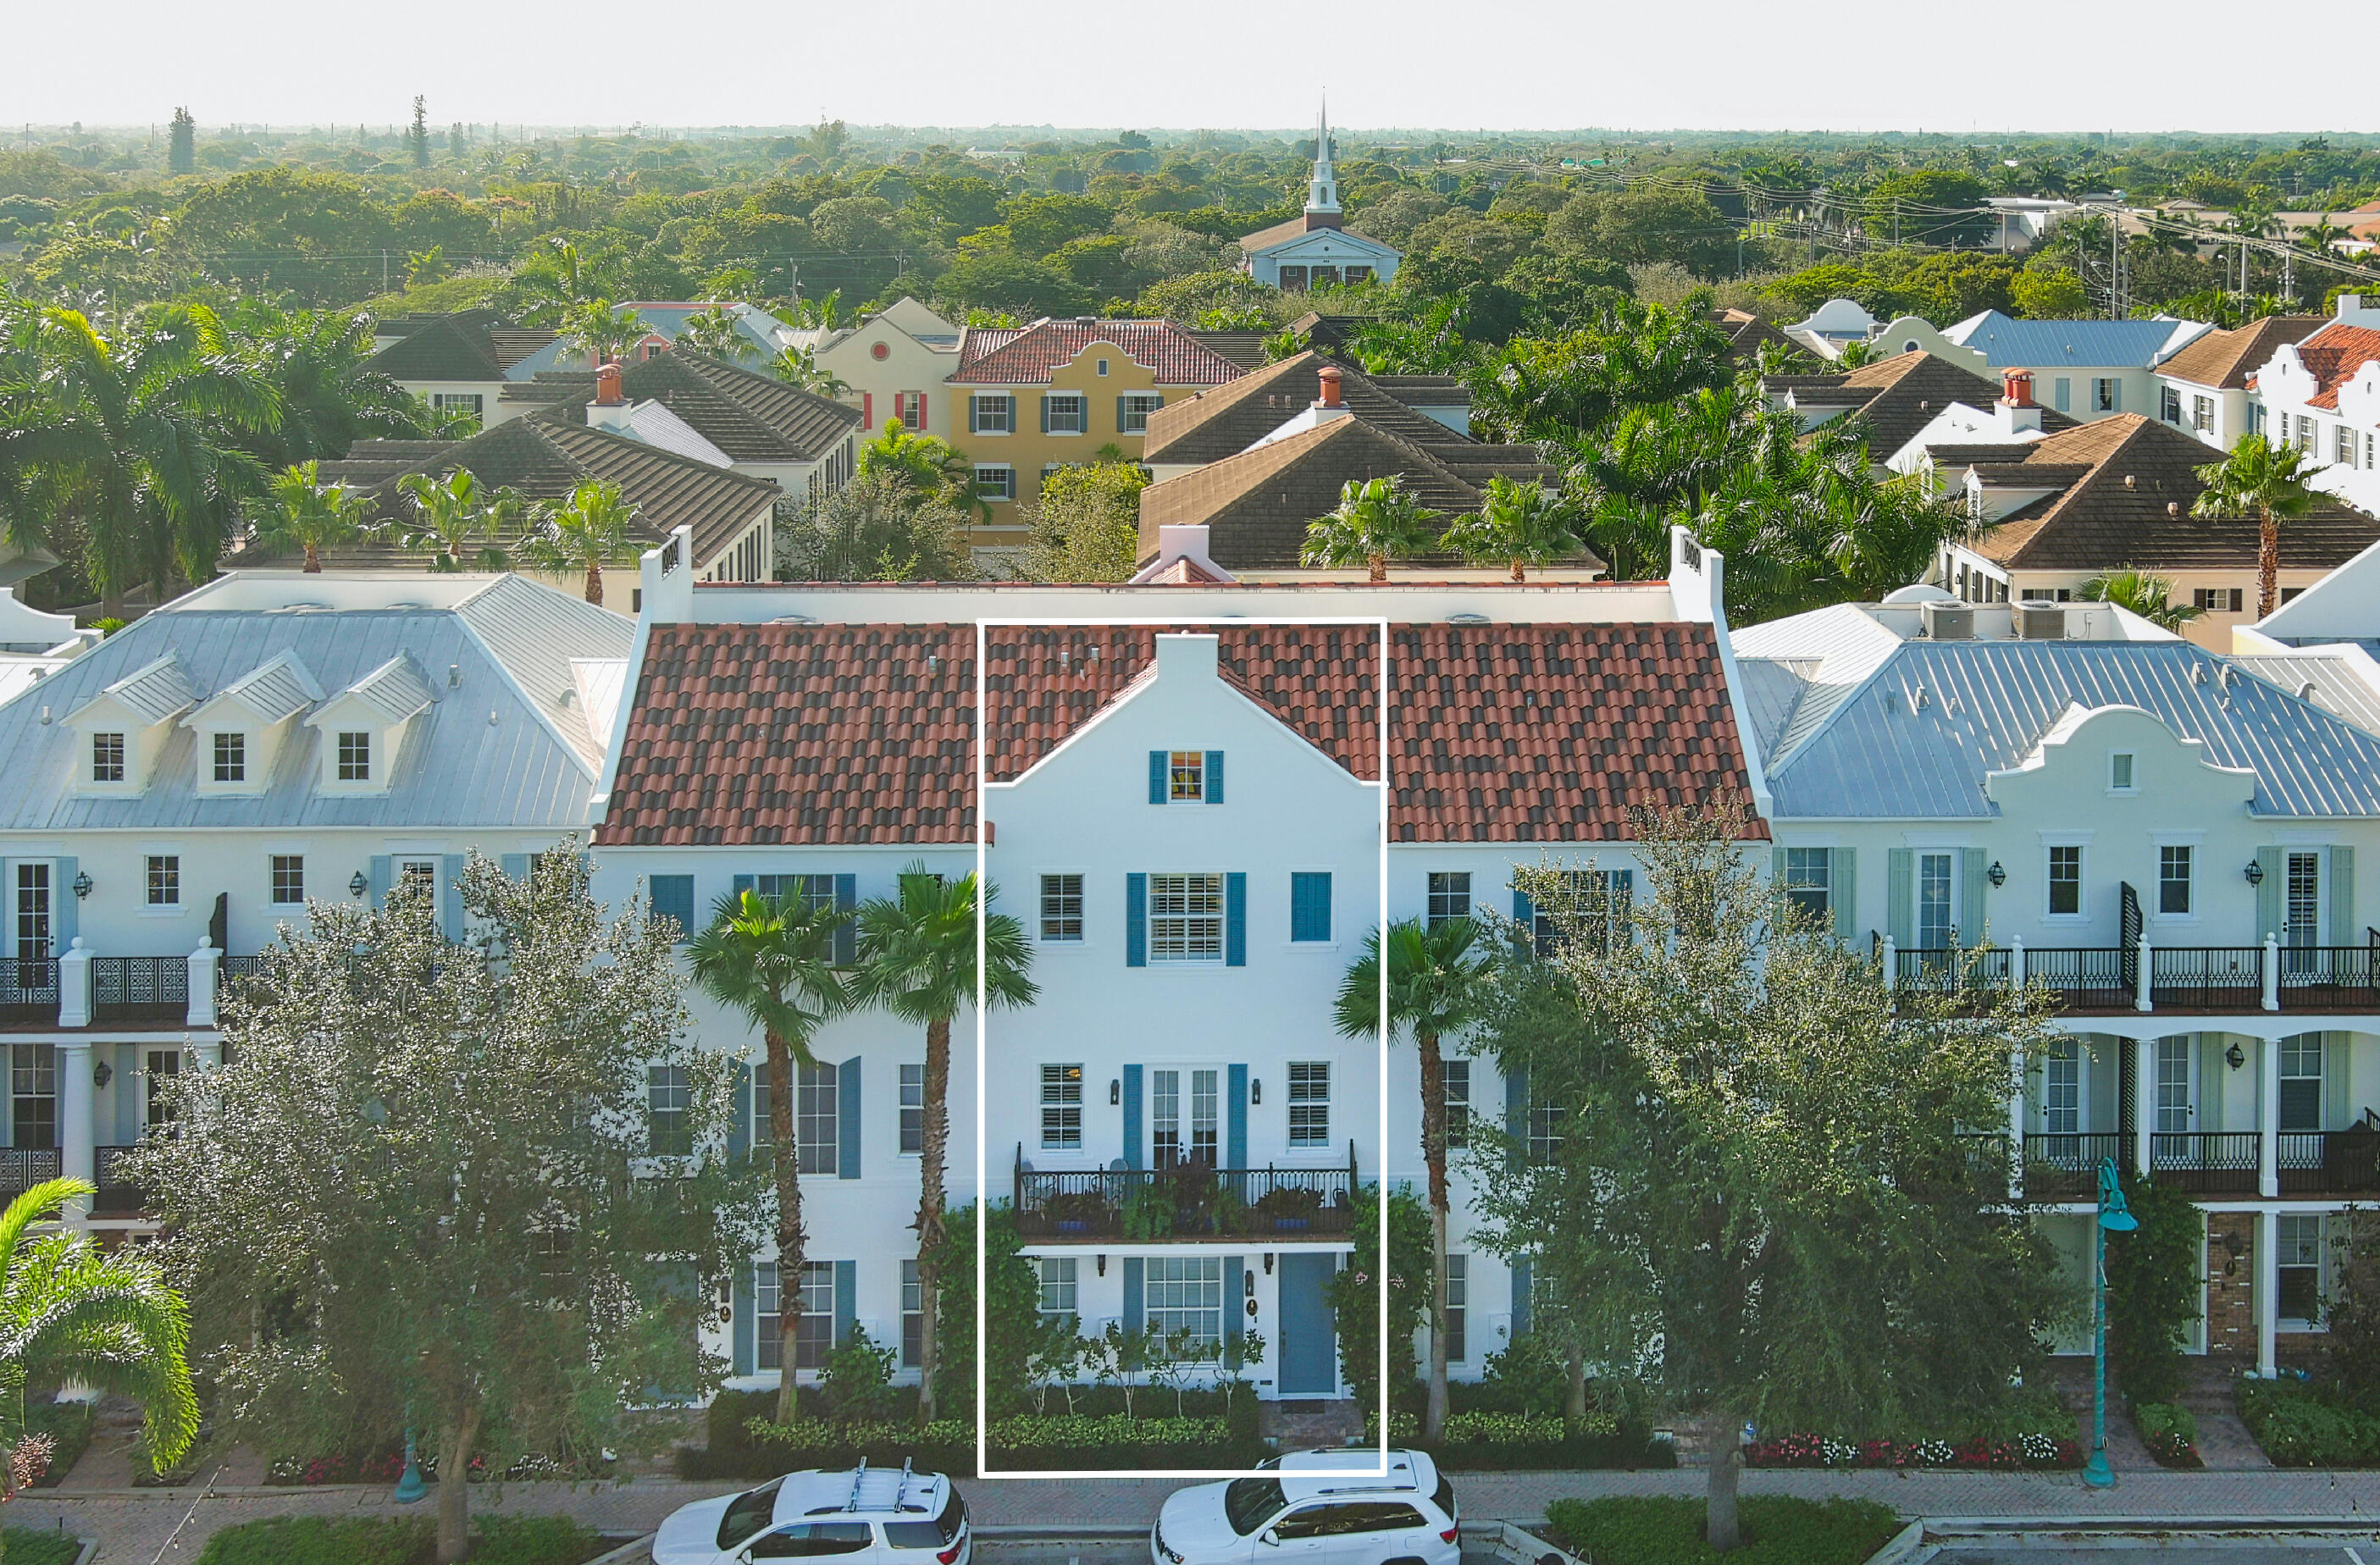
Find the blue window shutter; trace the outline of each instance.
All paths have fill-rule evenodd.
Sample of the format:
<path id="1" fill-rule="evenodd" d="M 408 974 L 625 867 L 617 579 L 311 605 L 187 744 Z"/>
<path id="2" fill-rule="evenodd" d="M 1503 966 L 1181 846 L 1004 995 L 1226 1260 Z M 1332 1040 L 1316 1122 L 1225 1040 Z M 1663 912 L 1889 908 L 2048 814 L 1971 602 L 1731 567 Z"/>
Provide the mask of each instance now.
<path id="1" fill-rule="evenodd" d="M 1126 1168 L 1137 1170 L 1142 1167 L 1143 1067 L 1138 1064 L 1125 1064 L 1122 1071 L 1123 1086 L 1123 1159 Z"/>
<path id="2" fill-rule="evenodd" d="M 2263 874 L 2256 888 L 2257 906 L 2256 932 L 2259 939 L 2282 932 L 2285 867 L 2282 850 L 2277 846 L 2256 848 L 2254 857 Z"/>
<path id="3" fill-rule="evenodd" d="M 1855 849 L 1849 847 L 1839 847 L 1829 851 L 1829 895 L 1833 909 L 1836 937 L 1848 944 L 1856 937 L 1856 883 Z"/>
<path id="4" fill-rule="evenodd" d="M 72 940 L 79 933 L 79 911 L 80 899 L 74 894 L 73 884 L 79 873 L 78 856 L 62 856 L 56 859 L 53 874 L 52 895 L 53 955 L 63 956 L 71 947 Z"/>
<path id="5" fill-rule="evenodd" d="M 1126 396 L 1120 394 L 1115 399 L 1115 429 L 1120 433 L 1125 432 L 1126 408 Z"/>
<path id="6" fill-rule="evenodd" d="M 1986 919 L 1985 906 L 1985 855 L 1982 849 L 1962 849 L 1961 924 L 1958 938 L 1959 943 L 1969 948 L 1980 946 L 1984 940 Z"/>
<path id="7" fill-rule="evenodd" d="M 861 1134 L 862 1095 L 861 1057 L 855 1057 L 837 1067 L 837 1177 L 847 1181 L 861 1178 Z"/>
<path id="8" fill-rule="evenodd" d="M 1045 394 L 1038 399 L 1039 410 L 1040 432 L 1047 434 L 1050 430 L 1050 412 L 1049 396 Z"/>
<path id="9" fill-rule="evenodd" d="M 1332 878 L 1329 872 L 1293 872 L 1292 876 L 1292 941 L 1328 941 L 1331 939 Z"/>
<path id="10" fill-rule="evenodd" d="M 461 941 L 464 934 L 464 912 L 462 894 L 462 879 L 467 860 L 464 855 L 448 855 L 442 857 L 442 878 L 444 881 L 442 914 L 442 934 L 450 943 Z"/>
<path id="11" fill-rule="evenodd" d="M 1912 944 L 1914 923 L 1914 887 L 1913 851 L 1907 848 L 1888 849 L 1888 895 L 1886 933 L 1899 947 L 1907 948 Z"/>
<path id="12" fill-rule="evenodd" d="M 728 1154 L 731 1159 L 740 1159 L 747 1153 L 751 1146 L 750 1124 L 753 1104 L 753 1074 L 748 1064 L 737 1063 L 728 1144 Z"/>
<path id="13" fill-rule="evenodd" d="M 692 875 L 656 875 L 650 878 L 650 914 L 656 918 L 666 916 L 675 920 L 681 931 L 681 940 L 689 939 L 695 934 L 693 879 Z"/>
<path id="14" fill-rule="evenodd" d="M 1224 752 L 1217 749 L 1205 752 L 1203 785 L 1202 793 L 1205 804 L 1219 805 L 1224 803 Z"/>
<path id="15" fill-rule="evenodd" d="M 1525 952 L 1534 949 L 1534 906 L 1532 898 L 1516 883 L 1512 892 L 1512 917 L 1518 928 L 1515 945 L 1521 952 Z"/>
<path id="16" fill-rule="evenodd" d="M 1223 1359 L 1224 1368 L 1234 1369 L 1240 1367 L 1241 1357 L 1237 1346 L 1237 1336 L 1245 1318 L 1243 1301 L 1247 1295 L 1243 1256 L 1232 1256 L 1224 1258 L 1221 1272 L 1223 1287 L 1222 1311 Z"/>
<path id="17" fill-rule="evenodd" d="M 833 1263 L 833 1341 L 838 1347 L 847 1341 L 856 1317 L 856 1260 L 838 1260 Z"/>
<path id="18" fill-rule="evenodd" d="M 978 404 L 980 399 L 977 395 L 970 394 L 967 399 L 967 424 L 968 433 L 979 432 L 978 417 Z"/>
<path id="19" fill-rule="evenodd" d="M 1225 1153 L 1227 1169 L 1240 1169 L 1246 1167 L 1246 1145 L 1249 1069 L 1245 1063 L 1235 1063 L 1227 1067 L 1228 1096 Z"/>
<path id="20" fill-rule="evenodd" d="M 1148 754 L 1148 803 L 1152 805 L 1165 805 L 1169 800 L 1168 751 L 1152 749 Z"/>
<path id="21" fill-rule="evenodd" d="M 393 882 L 393 861 L 391 855 L 374 855 L 370 859 L 368 876 L 370 905 L 375 908 L 383 907 Z"/>
<path id="22" fill-rule="evenodd" d="M 856 960 L 856 922 L 847 919 L 834 930 L 832 940 L 833 963 L 840 966 L 852 965 Z M 856 908 L 856 875 L 838 874 L 833 877 L 834 904 L 837 911 L 850 915 Z"/>
<path id="23" fill-rule="evenodd" d="M 1531 1295 L 1531 1261 L 1526 1257 L 1519 1257 L 1510 1264 L 1510 1272 L 1512 1288 L 1511 1309 L 1511 1328 L 1512 1336 L 1516 1338 L 1526 1333 L 1529 1328 Z"/>
<path id="24" fill-rule="evenodd" d="M 732 1361 L 733 1373 L 741 1376 L 756 1373 L 757 1285 L 753 1266 L 747 1265 L 736 1267 L 732 1292 L 733 1336 Z"/>
<path id="25" fill-rule="evenodd" d="M 1147 876 L 1143 873 L 1128 873 L 1126 897 L 1126 963 L 1129 967 L 1147 966 Z"/>
<path id="26" fill-rule="evenodd" d="M 527 881 L 530 868 L 530 855 L 524 854 L 507 854 L 501 856 L 501 867 L 506 877 L 516 881 Z"/>
<path id="27" fill-rule="evenodd" d="M 1243 872 L 1230 872 L 1225 875 L 1225 962 L 1228 966 L 1245 966 L 1246 963 L 1246 875 Z"/>
<path id="28" fill-rule="evenodd" d="M 1614 918 L 1626 918 L 1633 909 L 1633 869 L 1622 869 L 1614 873 L 1610 885 L 1614 904 L 1612 911 Z"/>
<path id="29" fill-rule="evenodd" d="M 2340 843 L 2328 849 L 2330 880 L 2327 912 L 2331 921 L 2330 943 L 2336 946 L 2348 946 L 2359 943 L 2354 917 L 2353 876 L 2353 847 Z M 2333 1073 L 2337 1080 L 2345 1080 L 2344 1072 Z"/>
<path id="30" fill-rule="evenodd" d="M 1528 1098 L 1526 1068 L 1515 1066 L 1505 1069 L 1504 1075 L 1506 1100 L 1506 1133 L 1514 1144 L 1510 1158 L 1511 1166 L 1519 1167 L 1526 1160 L 1526 1115 Z"/>
<path id="31" fill-rule="evenodd" d="M 1145 1262 L 1142 1258 L 1126 1256 L 1123 1260 L 1123 1290 L 1124 1330 L 1136 1333 L 1142 1329 L 1145 1317 Z"/>

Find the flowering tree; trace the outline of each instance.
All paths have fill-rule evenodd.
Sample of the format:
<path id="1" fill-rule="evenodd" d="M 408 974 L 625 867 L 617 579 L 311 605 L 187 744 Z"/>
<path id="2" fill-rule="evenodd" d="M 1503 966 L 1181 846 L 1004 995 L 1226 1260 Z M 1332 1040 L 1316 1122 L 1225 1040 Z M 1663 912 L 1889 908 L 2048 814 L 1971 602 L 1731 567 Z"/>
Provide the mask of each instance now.
<path id="1" fill-rule="evenodd" d="M 697 1319 L 733 1256 L 748 1255 L 759 1231 L 753 1191 L 726 1171 L 733 1062 L 691 1045 L 670 939 L 635 905 L 615 921 L 589 899 L 576 844 L 565 843 L 517 881 L 475 853 L 455 883 L 400 882 L 382 906 L 320 901 L 264 954 L 261 977 L 226 997 L 226 1065 L 180 1077 L 170 1099 L 176 1132 L 141 1148 L 135 1176 L 162 1208 L 168 1254 L 200 1307 L 199 1353 L 220 1391 L 217 1425 L 272 1451 L 369 1449 L 418 1424 L 438 1461 L 438 1559 L 462 1559 L 468 1546 L 467 1471 L 478 1456 L 497 1469 L 529 1451 L 582 1462 L 625 1438 L 623 1408 L 712 1384 L 722 1366 L 697 1350 Z M 439 904 L 459 896 L 471 938 L 450 942 Z"/>

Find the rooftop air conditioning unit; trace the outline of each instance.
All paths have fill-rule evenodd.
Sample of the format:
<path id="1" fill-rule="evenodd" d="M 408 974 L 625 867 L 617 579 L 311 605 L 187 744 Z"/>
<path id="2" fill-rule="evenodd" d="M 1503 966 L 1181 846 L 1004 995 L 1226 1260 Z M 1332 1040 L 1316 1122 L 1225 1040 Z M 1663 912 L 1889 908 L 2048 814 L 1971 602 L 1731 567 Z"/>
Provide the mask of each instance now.
<path id="1" fill-rule="evenodd" d="M 2027 601 L 2017 604 L 2012 615 L 2012 633 L 2018 638 L 2034 640 L 2065 639 L 2067 612 L 2065 606 L 2055 601 Z"/>
<path id="2" fill-rule="evenodd" d="M 1926 638 L 1938 641 L 1973 639 L 1974 636 L 1974 618 L 1973 607 L 1962 601 L 1927 601 L 1921 605 L 1921 614 Z"/>

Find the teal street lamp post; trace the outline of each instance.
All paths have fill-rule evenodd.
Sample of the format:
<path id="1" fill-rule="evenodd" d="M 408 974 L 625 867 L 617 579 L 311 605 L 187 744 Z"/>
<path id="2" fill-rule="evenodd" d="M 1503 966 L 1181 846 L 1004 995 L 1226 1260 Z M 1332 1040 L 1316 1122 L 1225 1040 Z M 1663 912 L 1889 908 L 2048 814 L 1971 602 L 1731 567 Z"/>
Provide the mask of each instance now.
<path id="1" fill-rule="evenodd" d="M 393 1498 L 399 1504 L 414 1504 L 426 1497 L 426 1485 L 418 1462 L 414 1432 L 409 1428 L 407 1432 L 404 1468 L 393 1493 Z"/>
<path id="2" fill-rule="evenodd" d="M 2096 1219 L 2094 1227 L 2095 1362 L 2093 1448 L 2082 1476 L 2085 1487 L 2111 1488 L 2115 1477 L 2107 1457 L 2106 1413 L 2107 1306 L 2106 1242 L 2107 1233 L 2135 1231 L 2139 1220 L 2130 1214 L 2119 1180 L 2117 1167 L 2112 1158 L 2103 1158 L 2099 1170 Z"/>

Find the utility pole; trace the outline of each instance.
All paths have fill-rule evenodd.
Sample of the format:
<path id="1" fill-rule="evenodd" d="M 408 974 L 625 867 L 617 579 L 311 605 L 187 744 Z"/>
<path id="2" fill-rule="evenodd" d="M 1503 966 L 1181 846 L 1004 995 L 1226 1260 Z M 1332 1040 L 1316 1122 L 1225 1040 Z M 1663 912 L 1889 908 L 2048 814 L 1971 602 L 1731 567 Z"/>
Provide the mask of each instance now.
<path id="1" fill-rule="evenodd" d="M 2120 268 L 2120 207 L 2110 207 L 2110 320 L 2121 320 L 2120 294 L 2121 290 Z"/>

